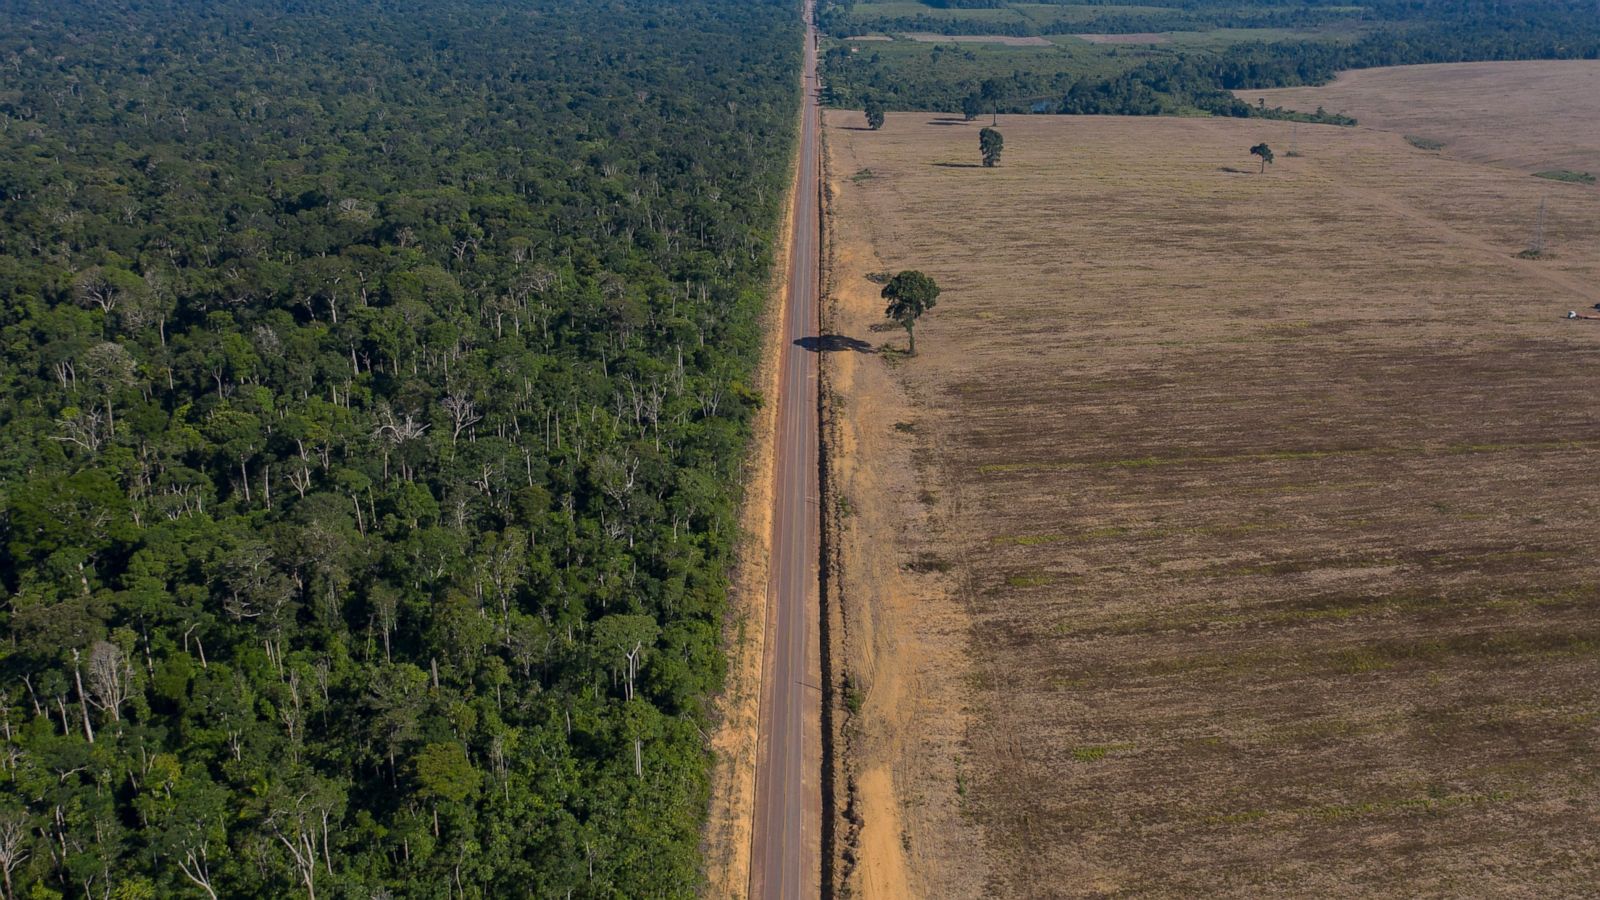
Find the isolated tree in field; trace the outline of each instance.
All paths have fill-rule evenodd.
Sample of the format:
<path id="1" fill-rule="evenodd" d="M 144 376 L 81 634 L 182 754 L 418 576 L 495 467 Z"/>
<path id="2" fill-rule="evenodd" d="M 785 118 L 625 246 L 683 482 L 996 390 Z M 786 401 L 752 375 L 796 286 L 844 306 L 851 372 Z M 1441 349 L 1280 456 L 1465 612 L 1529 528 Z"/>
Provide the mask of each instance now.
<path id="1" fill-rule="evenodd" d="M 963 116 L 966 121 L 973 121 L 981 114 L 983 103 L 981 96 L 976 93 L 969 93 L 961 100 L 961 109 Z"/>
<path id="2" fill-rule="evenodd" d="M 1261 172 L 1264 173 L 1265 166 L 1273 162 L 1274 158 L 1274 154 L 1271 148 L 1264 142 L 1251 147 L 1249 151 L 1251 155 L 1259 156 L 1261 160 Z"/>
<path id="3" fill-rule="evenodd" d="M 872 130 L 878 130 L 883 126 L 885 119 L 885 110 L 881 101 L 875 98 L 868 98 L 863 106 L 867 123 Z"/>
<path id="4" fill-rule="evenodd" d="M 933 279 L 920 271 L 906 270 L 895 275 L 882 290 L 882 297 L 889 301 L 885 311 L 887 317 L 901 325 L 908 333 L 910 355 L 916 355 L 914 325 L 919 317 L 934 307 L 941 290 Z"/>
<path id="5" fill-rule="evenodd" d="M 1003 150 L 1003 136 L 996 128 L 986 127 L 980 131 L 980 150 L 982 158 L 982 162 L 985 167 L 994 167 L 999 163 Z"/>

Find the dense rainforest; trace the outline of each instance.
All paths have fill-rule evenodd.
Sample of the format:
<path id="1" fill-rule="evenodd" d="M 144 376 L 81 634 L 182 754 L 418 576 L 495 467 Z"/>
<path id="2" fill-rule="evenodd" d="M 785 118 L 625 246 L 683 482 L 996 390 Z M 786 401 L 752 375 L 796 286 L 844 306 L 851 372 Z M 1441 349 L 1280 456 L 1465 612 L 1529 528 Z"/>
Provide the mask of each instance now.
<path id="1" fill-rule="evenodd" d="M 1267 115 L 1346 124 L 1352 121 L 1336 115 L 1306 115 L 1253 107 L 1232 95 L 1231 90 L 1321 84 L 1345 69 L 1467 61 L 1600 58 L 1600 23 L 1591 0 L 1379 0 L 1360 6 L 1266 0 L 1241 5 L 1223 0 L 1154 0 L 1149 7 L 1107 7 L 1107 15 L 1043 28 L 1047 32 L 1135 32 L 1189 29 L 1315 26 L 1340 21 L 1346 28 L 1321 37 L 1242 41 L 1213 48 L 1114 48 L 1079 66 L 1073 60 L 1052 68 L 1030 70 L 991 55 L 987 72 L 952 64 L 949 57 L 964 53 L 971 61 L 980 59 L 972 52 L 925 45 L 926 53 L 890 55 L 879 51 L 853 52 L 848 44 L 835 44 L 822 57 L 831 103 L 848 108 L 860 107 L 869 96 L 891 108 L 958 111 L 965 102 L 1006 112 L 1149 115 L 1199 112 L 1235 116 Z M 910 29 L 989 33 L 1037 33 L 1042 29 L 1010 23 L 944 19 L 936 29 L 921 19 Z M 865 25 L 851 16 L 852 3 L 827 4 L 822 15 L 834 35 L 858 33 Z M 894 30 L 893 23 L 873 20 L 871 29 Z"/>
<path id="2" fill-rule="evenodd" d="M 719 639 L 747 419 L 760 400 L 748 383 L 798 105 L 801 28 L 796 4 L 763 0 L 12 0 L 0 5 L 0 619 L 0 887 L 8 897 L 664 897 L 693 895 L 707 789 L 706 702 L 723 675 Z"/>

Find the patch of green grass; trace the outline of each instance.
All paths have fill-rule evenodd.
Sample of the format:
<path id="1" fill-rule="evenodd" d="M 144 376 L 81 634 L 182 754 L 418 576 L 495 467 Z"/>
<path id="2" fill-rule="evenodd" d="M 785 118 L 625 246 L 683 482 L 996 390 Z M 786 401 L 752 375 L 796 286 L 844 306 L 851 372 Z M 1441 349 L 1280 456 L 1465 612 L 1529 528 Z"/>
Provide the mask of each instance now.
<path id="1" fill-rule="evenodd" d="M 842 693 L 845 706 L 851 715 L 855 715 L 859 713 L 865 701 L 865 695 L 853 676 L 846 674 L 844 681 Z"/>
<path id="2" fill-rule="evenodd" d="M 1074 748 L 1071 752 L 1072 757 L 1077 761 L 1086 763 L 1099 761 L 1112 753 L 1134 749 L 1135 745 L 1130 743 L 1121 743 L 1106 745 L 1091 745 Z"/>
<path id="3" fill-rule="evenodd" d="M 854 183 L 860 183 L 878 177 L 870 168 L 863 168 L 849 178 Z"/>
<path id="4" fill-rule="evenodd" d="M 1444 142 L 1436 139 L 1412 135 L 1406 135 L 1405 140 L 1416 148 L 1428 151 L 1439 151 L 1445 146 Z"/>
<path id="5" fill-rule="evenodd" d="M 1206 824 L 1216 826 L 1227 826 L 1248 824 L 1259 820 L 1267 816 L 1267 812 L 1262 810 L 1248 810 L 1232 813 L 1211 815 L 1205 819 Z"/>
<path id="6" fill-rule="evenodd" d="M 1345 674 L 1360 674 L 1385 670 L 1391 667 L 1392 663 L 1385 655 L 1371 648 L 1358 647 L 1339 651 L 1333 655 L 1338 666 Z"/>
<path id="7" fill-rule="evenodd" d="M 1595 175 L 1585 172 L 1579 172 L 1568 170 L 1551 170 L 1534 173 L 1534 177 L 1570 183 L 1589 184 L 1595 184 L 1597 179 Z"/>
<path id="8" fill-rule="evenodd" d="M 1005 580 L 1006 586 L 1020 588 L 1046 586 L 1052 583 L 1053 579 L 1050 575 L 1042 573 L 1034 573 L 1032 574 L 1020 574 L 1008 576 Z"/>

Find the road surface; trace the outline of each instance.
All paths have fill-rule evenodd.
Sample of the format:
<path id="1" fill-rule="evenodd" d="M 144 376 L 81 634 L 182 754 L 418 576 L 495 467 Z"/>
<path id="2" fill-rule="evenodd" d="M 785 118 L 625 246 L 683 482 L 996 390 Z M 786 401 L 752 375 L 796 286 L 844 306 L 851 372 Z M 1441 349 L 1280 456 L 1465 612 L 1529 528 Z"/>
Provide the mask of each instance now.
<path id="1" fill-rule="evenodd" d="M 771 538 L 772 551 L 758 751 L 750 897 L 765 900 L 795 900 L 820 896 L 821 778 L 819 602 L 818 425 L 817 356 L 796 343 L 817 333 L 820 271 L 819 152 L 815 35 L 808 2 L 802 125 L 792 216 L 787 295 L 777 414 L 775 505 Z"/>

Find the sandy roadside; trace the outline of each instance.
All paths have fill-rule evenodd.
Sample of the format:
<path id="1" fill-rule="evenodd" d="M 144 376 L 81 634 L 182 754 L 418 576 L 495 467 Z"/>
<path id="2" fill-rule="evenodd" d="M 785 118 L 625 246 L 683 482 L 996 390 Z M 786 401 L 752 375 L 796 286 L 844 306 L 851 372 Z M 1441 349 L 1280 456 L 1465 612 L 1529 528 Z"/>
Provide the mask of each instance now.
<path id="1" fill-rule="evenodd" d="M 729 661 L 724 694 L 715 701 L 719 720 L 710 740 L 716 758 L 711 775 L 711 799 L 703 846 L 706 880 L 703 895 L 708 898 L 744 898 L 748 893 L 753 832 L 762 670 L 764 659 L 775 474 L 775 438 L 777 423 L 780 363 L 786 339 L 787 290 L 792 224 L 792 208 L 799 163 L 797 152 L 787 197 L 782 210 L 771 279 L 771 301 L 763 318 L 763 354 L 754 381 L 762 397 L 768 400 L 754 420 L 745 467 L 745 491 L 740 519 L 742 535 L 732 576 L 723 640 Z"/>
<path id="2" fill-rule="evenodd" d="M 916 363 L 881 349 L 905 347 L 903 332 L 873 329 L 883 324 L 881 287 L 866 276 L 893 267 L 872 250 L 869 209 L 852 201 L 860 169 L 844 144 L 830 139 L 829 129 L 860 115 L 829 111 L 824 132 L 828 272 L 824 329 L 838 336 L 844 349 L 824 354 L 828 399 L 833 516 L 838 538 L 837 572 L 840 630 L 834 642 L 835 666 L 842 683 L 841 770 L 848 792 L 837 850 L 840 893 L 867 898 L 926 896 L 935 884 L 944 896 L 973 896 L 982 889 L 984 873 L 974 866 L 953 870 L 952 861 L 974 856 L 955 849 L 980 839 L 961 811 L 962 764 L 971 714 L 965 648 L 968 625 L 947 566 L 926 556 L 950 518 L 949 502 L 939 478 L 933 428 L 921 419 L 923 405 L 896 376 L 897 367 Z"/>

